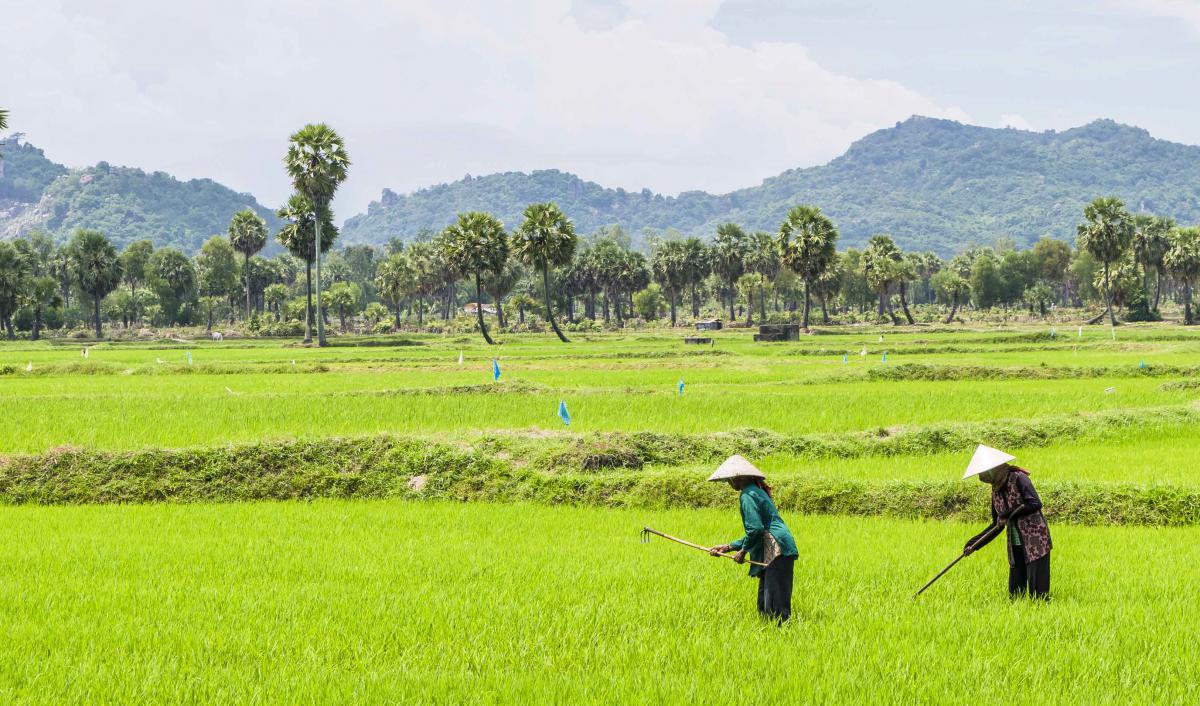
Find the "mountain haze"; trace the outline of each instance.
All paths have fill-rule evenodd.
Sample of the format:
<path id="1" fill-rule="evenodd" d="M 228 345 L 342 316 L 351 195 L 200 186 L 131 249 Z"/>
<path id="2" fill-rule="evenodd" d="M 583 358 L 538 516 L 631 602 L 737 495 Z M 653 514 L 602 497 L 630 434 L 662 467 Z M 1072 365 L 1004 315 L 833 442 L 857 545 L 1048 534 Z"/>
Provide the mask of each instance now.
<path id="1" fill-rule="evenodd" d="M 1200 222 L 1200 148 L 1155 139 L 1144 130 L 1104 120 L 1057 133 L 988 128 L 917 116 L 859 139 L 841 156 L 822 166 L 787 171 L 756 186 L 721 195 L 688 191 L 676 197 L 606 188 L 556 170 L 471 177 L 400 196 L 388 190 L 361 215 L 346 220 L 342 233 L 347 242 L 384 243 L 389 237 L 408 237 L 422 229 L 442 229 L 462 210 L 484 210 L 494 213 L 510 228 L 516 227 L 527 203 L 551 200 L 560 204 L 584 234 L 608 224 L 620 224 L 636 236 L 644 229 L 675 228 L 689 234 L 711 236 L 720 222 L 736 221 L 749 229 L 775 231 L 789 207 L 805 202 L 821 206 L 839 226 L 842 246 L 863 244 L 873 233 L 891 233 L 905 249 L 930 249 L 949 255 L 972 243 L 989 243 L 1004 235 L 1026 245 L 1045 235 L 1072 240 L 1085 203 L 1100 195 L 1118 195 L 1134 210 L 1169 215 L 1184 223 Z"/>

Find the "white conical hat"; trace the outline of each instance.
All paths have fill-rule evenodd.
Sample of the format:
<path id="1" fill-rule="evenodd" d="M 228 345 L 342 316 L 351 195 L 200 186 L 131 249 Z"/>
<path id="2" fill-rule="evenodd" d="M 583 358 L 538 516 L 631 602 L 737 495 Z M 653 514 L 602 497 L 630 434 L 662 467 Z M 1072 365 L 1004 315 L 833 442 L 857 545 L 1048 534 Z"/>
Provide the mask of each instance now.
<path id="1" fill-rule="evenodd" d="M 712 481 L 726 480 L 737 477 L 748 477 L 765 478 L 765 475 L 752 464 L 740 455 L 735 454 L 727 459 L 707 480 Z"/>
<path id="2" fill-rule="evenodd" d="M 963 479 L 988 471 L 1014 460 L 1016 457 L 994 448 L 979 444 L 964 474 Z"/>

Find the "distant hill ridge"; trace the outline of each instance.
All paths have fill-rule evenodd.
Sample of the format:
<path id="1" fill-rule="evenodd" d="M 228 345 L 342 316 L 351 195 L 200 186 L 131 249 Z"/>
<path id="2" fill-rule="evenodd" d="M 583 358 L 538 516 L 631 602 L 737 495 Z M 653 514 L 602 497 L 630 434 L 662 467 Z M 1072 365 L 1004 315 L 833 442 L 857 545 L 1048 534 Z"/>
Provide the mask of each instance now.
<path id="1" fill-rule="evenodd" d="M 163 172 L 148 173 L 136 168 L 110 166 L 106 161 L 87 168 L 69 169 L 46 158 L 42 150 L 22 141 L 20 133 L 0 142 L 0 239 L 11 239 L 39 229 L 65 241 L 76 228 L 100 229 L 120 248 L 133 241 L 149 237 L 157 247 L 170 245 L 192 254 L 212 235 L 226 233 L 232 214 L 249 206 L 261 214 L 274 231 L 280 223 L 271 210 L 259 204 L 253 196 L 232 190 L 209 179 L 178 180 Z"/>
<path id="2" fill-rule="evenodd" d="M 1169 215 L 1184 223 L 1200 222 L 1200 148 L 1154 139 L 1146 130 L 1101 119 L 1070 130 L 1039 132 L 971 126 L 952 121 L 916 116 L 856 141 L 843 155 L 822 166 L 789 170 L 758 185 L 718 196 L 693 190 L 674 197 L 606 188 L 556 170 L 469 177 L 402 196 L 388 190 L 362 214 L 348 219 L 341 233 L 347 242 L 377 243 L 448 225 L 459 210 L 487 210 L 514 228 L 526 203 L 550 200 L 559 202 L 584 233 L 609 224 L 620 224 L 636 236 L 641 230 L 675 228 L 690 234 L 711 235 L 722 221 L 735 221 L 750 229 L 775 230 L 789 207 L 802 202 L 820 205 L 838 224 L 844 245 L 860 245 L 877 232 L 891 233 L 903 247 L 950 254 L 974 243 L 989 243 L 1004 235 L 1026 245 L 1044 234 L 1072 240 L 1084 203 L 1100 195 L 1118 195 L 1133 209 Z"/>
<path id="3" fill-rule="evenodd" d="M 735 221 L 749 229 L 775 231 L 789 207 L 801 203 L 818 204 L 836 221 L 842 235 L 841 247 L 861 245 L 874 233 L 891 233 L 905 249 L 931 249 L 945 255 L 1004 236 L 1026 245 L 1045 235 L 1072 240 L 1084 203 L 1100 195 L 1118 195 L 1134 210 L 1172 216 L 1182 223 L 1200 223 L 1200 148 L 1156 139 L 1145 130 L 1104 120 L 1056 133 L 987 128 L 917 116 L 870 134 L 852 144 L 843 155 L 824 165 L 786 171 L 755 186 L 719 195 L 694 190 L 675 196 L 607 188 L 558 170 L 511 172 L 464 179 L 402 195 L 386 189 L 365 213 L 349 218 L 342 229 L 342 243 L 381 244 L 394 237 L 410 238 L 425 229 L 441 230 L 461 211 L 484 209 L 515 229 L 527 203 L 556 200 L 585 234 L 608 224 L 620 224 L 639 240 L 644 229 L 674 228 L 689 234 L 711 236 L 720 222 Z M 0 142 L 0 238 L 12 238 L 40 228 L 64 240 L 77 227 L 101 228 L 120 246 L 144 237 L 194 253 L 206 237 L 225 232 L 232 213 L 249 206 L 266 218 L 274 232 L 280 223 L 250 194 L 238 193 L 206 178 L 180 181 L 164 173 L 101 164 L 74 170 L 48 160 L 40 149 L 12 137 Z"/>

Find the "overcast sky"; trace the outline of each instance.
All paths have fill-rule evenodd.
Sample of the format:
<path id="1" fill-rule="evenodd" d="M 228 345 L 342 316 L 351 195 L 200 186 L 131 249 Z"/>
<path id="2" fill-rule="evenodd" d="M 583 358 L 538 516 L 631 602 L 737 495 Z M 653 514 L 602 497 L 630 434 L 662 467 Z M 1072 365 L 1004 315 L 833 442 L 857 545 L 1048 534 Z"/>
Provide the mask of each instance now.
<path id="1" fill-rule="evenodd" d="M 353 165 L 336 205 L 340 219 L 360 211 L 387 186 L 398 192 L 494 171 L 560 168 L 608 186 L 676 193 L 694 188 L 720 192 L 754 184 L 787 168 L 823 164 L 864 134 L 915 114 L 948 117 L 980 125 L 1062 130 L 1103 116 L 1144 127 L 1157 137 L 1200 144 L 1200 0 L 879 1 L 867 0 L 520 0 L 469 2 L 450 0 L 3 0 L 0 106 L 11 110 L 10 124 L 57 161 L 78 167 L 101 160 L 189 177 L 210 177 L 274 207 L 286 198 L 289 186 L 280 164 L 288 135 L 306 122 L 326 120 L 344 136 Z"/>

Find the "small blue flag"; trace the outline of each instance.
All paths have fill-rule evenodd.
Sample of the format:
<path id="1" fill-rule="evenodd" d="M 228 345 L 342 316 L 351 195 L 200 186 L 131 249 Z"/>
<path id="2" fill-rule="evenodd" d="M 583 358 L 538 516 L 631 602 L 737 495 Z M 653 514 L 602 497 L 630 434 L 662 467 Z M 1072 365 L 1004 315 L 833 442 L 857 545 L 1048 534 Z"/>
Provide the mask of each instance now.
<path id="1" fill-rule="evenodd" d="M 683 379 L 680 379 L 678 385 L 678 395 L 682 395 L 684 391 L 684 388 L 685 384 Z"/>
<path id="2" fill-rule="evenodd" d="M 1146 366 L 1145 365 L 1144 360 L 1142 360 L 1141 362 L 1140 360 L 1140 364 L 1139 368 L 1144 370 Z"/>
<path id="3" fill-rule="evenodd" d="M 192 355 L 190 351 L 189 349 L 189 351 L 185 351 L 187 363 L 190 367 L 192 364 Z"/>
<path id="4" fill-rule="evenodd" d="M 560 400 L 560 404 L 558 410 L 558 415 L 565 425 L 571 425 L 571 418 L 568 412 L 565 402 Z"/>
<path id="5" fill-rule="evenodd" d="M 498 381 L 501 376 L 501 372 L 498 363 L 497 359 L 493 359 L 493 373 L 494 381 Z"/>
<path id="6" fill-rule="evenodd" d="M 887 353 L 885 350 L 882 355 L 882 363 L 886 363 L 887 361 Z"/>
<path id="7" fill-rule="evenodd" d="M 845 354 L 844 353 L 842 361 L 844 365 L 847 364 L 847 355 Z"/>

